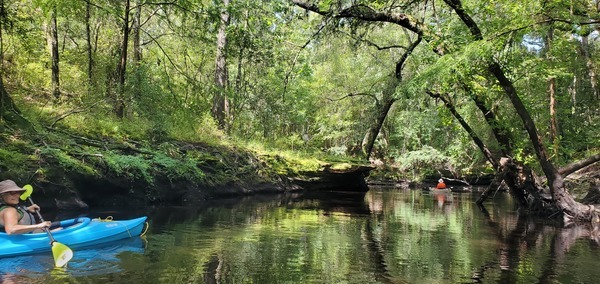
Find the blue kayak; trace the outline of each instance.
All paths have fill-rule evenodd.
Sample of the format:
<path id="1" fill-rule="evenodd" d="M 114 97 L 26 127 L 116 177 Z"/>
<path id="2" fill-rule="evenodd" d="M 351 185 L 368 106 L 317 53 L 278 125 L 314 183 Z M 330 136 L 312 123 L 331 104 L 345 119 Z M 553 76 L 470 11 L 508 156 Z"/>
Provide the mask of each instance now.
<path id="1" fill-rule="evenodd" d="M 128 220 L 109 220 L 91 219 L 86 217 L 64 220 L 60 222 L 61 229 L 52 232 L 54 239 L 58 242 L 66 245 L 72 249 L 91 246 L 102 244 L 128 238 L 139 236 L 144 229 L 147 217 L 146 216 Z M 47 252 L 51 250 L 50 240 L 46 232 L 15 235 L 9 235 L 3 232 L 0 235 L 0 257 L 14 256 Z"/>

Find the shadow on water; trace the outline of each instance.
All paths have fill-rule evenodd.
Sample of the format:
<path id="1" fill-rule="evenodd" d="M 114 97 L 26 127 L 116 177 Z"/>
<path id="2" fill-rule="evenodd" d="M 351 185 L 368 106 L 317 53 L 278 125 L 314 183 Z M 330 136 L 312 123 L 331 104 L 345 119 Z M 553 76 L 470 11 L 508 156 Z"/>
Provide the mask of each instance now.
<path id="1" fill-rule="evenodd" d="M 347 214 L 353 216 L 365 216 L 370 215 L 369 207 L 365 200 L 366 192 L 354 192 L 332 191 L 310 191 L 297 195 L 292 201 L 297 208 L 300 203 L 303 209 L 323 211 L 323 214 Z"/>

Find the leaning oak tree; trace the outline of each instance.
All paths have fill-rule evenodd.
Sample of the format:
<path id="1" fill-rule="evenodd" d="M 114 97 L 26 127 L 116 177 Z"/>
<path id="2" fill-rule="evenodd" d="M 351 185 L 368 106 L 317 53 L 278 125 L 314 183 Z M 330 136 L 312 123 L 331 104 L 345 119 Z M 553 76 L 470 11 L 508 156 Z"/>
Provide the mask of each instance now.
<path id="1" fill-rule="evenodd" d="M 600 210 L 594 206 L 590 206 L 577 202 L 565 187 L 564 177 L 576 170 L 599 161 L 600 155 L 594 155 L 584 160 L 573 163 L 562 169 L 556 167 L 524 99 L 524 91 L 517 86 L 511 70 L 514 66 L 509 63 L 511 45 L 519 45 L 530 37 L 536 26 L 565 22 L 578 26 L 597 24 L 596 13 L 586 13 L 586 6 L 577 7 L 575 15 L 572 6 L 553 3 L 553 7 L 546 7 L 546 2 L 535 1 L 496 3 L 464 2 L 472 5 L 466 8 L 462 0 L 426 1 L 314 1 L 291 0 L 295 5 L 341 23 L 351 23 L 364 26 L 390 24 L 400 27 L 418 38 L 415 44 L 426 43 L 424 48 L 436 54 L 438 59 L 412 78 L 400 80 L 406 58 L 399 59 L 394 73 L 396 86 L 402 88 L 408 85 L 420 85 L 417 89 L 436 99 L 441 99 L 497 171 L 497 175 L 507 186 L 522 208 L 533 209 L 546 215 L 561 216 L 565 222 L 580 222 L 599 221 Z M 549 192 L 540 183 L 532 168 L 513 155 L 515 140 L 506 127 L 507 115 L 501 116 L 489 103 L 490 98 L 486 98 L 486 91 L 501 93 L 510 109 L 518 118 L 528 138 L 531 148 L 547 181 Z M 479 136 L 460 115 L 452 99 L 457 96 L 466 97 L 477 107 L 495 138 L 500 150 L 492 152 Z M 526 18 L 508 14 L 518 10 L 547 16 L 539 20 L 535 17 Z M 434 72 L 439 71 L 443 65 L 444 71 L 453 75 L 441 79 Z M 495 25 L 486 23 L 493 17 L 501 18 L 506 23 Z M 382 108 L 378 123 L 384 121 L 389 105 Z M 482 31 L 478 22 L 487 24 L 486 29 Z M 545 12 L 558 10 L 562 11 L 551 15 Z M 495 8 L 497 14 L 489 15 Z M 451 60 L 460 63 L 452 65 Z M 410 60 L 420 61 L 419 57 Z M 410 51 L 402 57 L 411 55 Z M 582 21 L 583 16 L 588 21 Z M 379 131 L 376 125 L 374 131 Z"/>

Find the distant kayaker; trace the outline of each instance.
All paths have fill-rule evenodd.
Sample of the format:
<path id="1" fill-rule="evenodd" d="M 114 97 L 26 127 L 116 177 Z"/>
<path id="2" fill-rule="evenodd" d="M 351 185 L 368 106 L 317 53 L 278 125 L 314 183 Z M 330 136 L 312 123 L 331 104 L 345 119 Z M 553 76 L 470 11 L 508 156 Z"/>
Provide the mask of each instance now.
<path id="1" fill-rule="evenodd" d="M 446 189 L 446 184 L 445 184 L 443 179 L 439 179 L 438 182 L 437 186 L 435 187 L 438 189 Z"/>
<path id="2" fill-rule="evenodd" d="M 2 229 L 8 234 L 22 234 L 50 227 L 51 222 L 47 221 L 37 224 L 35 219 L 32 213 L 41 208 L 38 205 L 34 204 L 28 207 L 22 206 L 19 205 L 20 196 L 25 190 L 17 185 L 13 180 L 5 180 L 0 183 L 0 196 L 1 200 L 0 209 L 0 229 Z"/>

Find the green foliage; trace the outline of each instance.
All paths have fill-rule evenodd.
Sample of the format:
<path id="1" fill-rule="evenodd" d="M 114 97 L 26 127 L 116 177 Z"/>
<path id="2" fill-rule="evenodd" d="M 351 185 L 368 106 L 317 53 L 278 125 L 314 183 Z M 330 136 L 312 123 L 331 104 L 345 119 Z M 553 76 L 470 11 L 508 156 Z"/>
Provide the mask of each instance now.
<path id="1" fill-rule="evenodd" d="M 257 166 L 264 174 L 266 169 L 267 170 L 271 169 L 274 173 L 285 175 L 295 175 L 301 172 L 316 171 L 320 169 L 323 163 L 318 159 L 320 154 L 312 152 L 306 152 L 288 149 L 289 150 L 282 150 L 279 148 L 267 148 L 268 145 L 262 143 L 250 142 L 245 142 L 245 147 L 251 150 L 253 154 L 260 162 L 261 166 Z M 321 155 L 320 158 L 328 159 L 326 157 Z"/>
<path id="2" fill-rule="evenodd" d="M 401 166 L 400 171 L 404 172 L 404 175 L 409 177 L 413 180 L 419 180 L 426 176 L 432 175 L 436 173 L 435 170 L 442 170 L 448 167 L 449 160 L 450 159 L 437 150 L 431 147 L 426 146 L 419 150 L 410 152 L 409 152 L 397 158 L 396 160 Z"/>
<path id="3" fill-rule="evenodd" d="M 84 162 L 84 160 L 77 159 L 64 152 L 63 150 L 48 147 L 40 148 L 40 159 L 45 160 L 54 160 L 65 172 L 79 173 L 83 175 L 90 176 L 98 176 L 98 171 L 90 165 Z"/>
<path id="4" fill-rule="evenodd" d="M 0 172 L 3 179 L 9 179 L 7 178 L 16 179 L 20 176 L 23 177 L 28 173 L 30 161 L 32 160 L 32 157 L 28 155 L 25 155 L 16 151 L 10 151 L 0 147 Z"/>
<path id="5" fill-rule="evenodd" d="M 461 50 L 441 57 L 433 63 L 423 68 L 418 75 L 414 77 L 408 82 L 402 85 L 403 92 L 414 94 L 423 94 L 428 91 L 432 91 L 441 93 L 450 92 L 454 92 L 462 89 L 459 84 L 468 84 L 472 81 L 479 82 L 483 79 L 480 74 L 486 71 L 482 69 L 491 58 L 494 51 L 493 43 L 489 42 L 475 42 L 473 43 L 464 45 Z"/>
<path id="6" fill-rule="evenodd" d="M 143 119 L 133 119 L 121 121 L 112 115 L 108 114 L 101 118 L 84 116 L 70 116 L 64 120 L 66 121 L 68 127 L 71 127 L 78 132 L 95 137 L 109 137 L 116 140 L 139 139 L 145 136 L 147 130 L 150 126 L 148 121 Z"/>
<path id="7" fill-rule="evenodd" d="M 228 139 L 226 135 L 219 129 L 215 120 L 207 113 L 197 116 L 192 116 L 192 113 L 180 112 L 176 112 L 174 115 L 163 121 L 157 121 L 161 126 L 166 128 L 167 131 L 174 140 L 195 141 L 211 145 L 227 145 Z"/>
<path id="8" fill-rule="evenodd" d="M 162 169 L 166 172 L 166 176 L 171 180 L 179 179 L 184 180 L 200 182 L 205 178 L 205 174 L 198 166 L 198 161 L 192 159 L 188 159 L 176 158 L 168 156 L 162 153 L 158 153 L 157 155 L 153 156 L 152 163 Z"/>
<path id="9" fill-rule="evenodd" d="M 104 157 L 106 164 L 111 171 L 116 174 L 127 178 L 131 180 L 141 180 L 145 182 L 150 185 L 154 184 L 154 181 L 151 170 L 151 160 L 141 155 L 137 156 L 123 155 L 112 152 L 107 152 Z"/>

